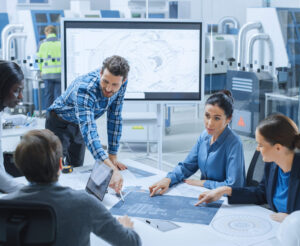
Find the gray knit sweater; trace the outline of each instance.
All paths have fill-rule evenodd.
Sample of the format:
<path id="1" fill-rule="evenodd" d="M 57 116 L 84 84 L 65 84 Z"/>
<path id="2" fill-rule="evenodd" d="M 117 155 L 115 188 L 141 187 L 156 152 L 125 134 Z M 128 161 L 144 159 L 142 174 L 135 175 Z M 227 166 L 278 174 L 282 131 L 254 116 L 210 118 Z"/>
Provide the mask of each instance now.
<path id="1" fill-rule="evenodd" d="M 86 246 L 90 245 L 90 233 L 92 232 L 112 245 L 134 245 L 141 245 L 141 240 L 137 233 L 134 230 L 123 227 L 110 213 L 101 203 L 98 199 L 84 191 L 79 191 L 66 187 L 61 186 L 57 183 L 46 185 L 35 184 L 24 187 L 20 190 L 3 197 L 3 199 L 10 199 L 42 202 L 50 204 L 55 209 L 57 216 L 57 234 L 55 246 Z"/>

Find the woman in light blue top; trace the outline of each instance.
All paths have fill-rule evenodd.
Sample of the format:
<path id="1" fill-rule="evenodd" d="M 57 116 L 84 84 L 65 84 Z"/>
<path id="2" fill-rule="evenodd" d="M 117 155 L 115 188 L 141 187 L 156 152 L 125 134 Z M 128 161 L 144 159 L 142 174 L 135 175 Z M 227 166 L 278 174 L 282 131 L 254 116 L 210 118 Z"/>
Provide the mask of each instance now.
<path id="1" fill-rule="evenodd" d="M 209 97 L 205 104 L 205 109 L 204 122 L 206 130 L 201 134 L 197 142 L 189 154 L 184 161 L 179 163 L 172 172 L 168 173 L 167 177 L 149 187 L 151 197 L 157 192 L 161 194 L 165 193 L 169 187 L 182 181 L 192 185 L 203 186 L 210 189 L 226 185 L 229 186 L 245 186 L 245 173 L 243 147 L 240 138 L 232 131 L 228 125 L 231 120 L 233 111 L 233 100 L 229 91 L 223 91 L 214 94 Z M 199 168 L 201 172 L 201 180 L 185 180 L 195 173 Z"/>

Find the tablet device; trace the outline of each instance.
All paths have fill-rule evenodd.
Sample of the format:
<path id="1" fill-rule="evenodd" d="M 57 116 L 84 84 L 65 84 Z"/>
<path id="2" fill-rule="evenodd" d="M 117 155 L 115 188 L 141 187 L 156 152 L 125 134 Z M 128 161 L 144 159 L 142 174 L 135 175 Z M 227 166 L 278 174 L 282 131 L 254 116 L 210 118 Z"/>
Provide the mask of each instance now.
<path id="1" fill-rule="evenodd" d="M 108 166 L 103 163 L 96 162 L 94 166 L 86 186 L 86 190 L 87 192 L 92 194 L 102 201 L 106 192 L 112 176 L 113 172 L 113 170 Z"/>

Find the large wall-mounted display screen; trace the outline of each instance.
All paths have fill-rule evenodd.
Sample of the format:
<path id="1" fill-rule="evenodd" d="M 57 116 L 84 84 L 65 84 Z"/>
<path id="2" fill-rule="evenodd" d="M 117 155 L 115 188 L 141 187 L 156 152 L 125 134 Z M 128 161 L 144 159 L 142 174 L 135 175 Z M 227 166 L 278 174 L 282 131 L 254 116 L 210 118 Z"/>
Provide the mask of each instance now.
<path id="1" fill-rule="evenodd" d="M 65 19 L 63 22 L 63 56 L 64 72 L 63 77 L 66 88 L 76 77 L 101 67 L 103 60 L 107 57 L 113 55 L 118 55 L 128 59 L 130 66 L 130 70 L 128 78 L 128 84 L 125 99 L 142 100 L 201 100 L 201 94 L 202 33 L 202 23 L 189 21 L 147 20 L 138 21 L 134 20 L 69 20 Z"/>

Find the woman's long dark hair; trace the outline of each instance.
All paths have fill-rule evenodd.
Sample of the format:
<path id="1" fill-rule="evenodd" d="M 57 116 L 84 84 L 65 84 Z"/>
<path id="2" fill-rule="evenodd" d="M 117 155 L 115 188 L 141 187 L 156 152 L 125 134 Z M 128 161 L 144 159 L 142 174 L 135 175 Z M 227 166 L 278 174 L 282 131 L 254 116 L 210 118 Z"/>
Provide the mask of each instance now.
<path id="1" fill-rule="evenodd" d="M 223 109 L 226 116 L 228 118 L 232 117 L 233 111 L 233 104 L 234 100 L 233 100 L 231 92 L 227 90 L 222 90 L 211 95 L 207 100 L 205 104 L 205 105 L 209 104 L 210 105 L 216 105 L 222 109 Z"/>
<path id="2" fill-rule="evenodd" d="M 0 60 L 0 112 L 4 108 L 3 105 L 4 98 L 7 96 L 12 86 L 17 83 L 21 83 L 24 79 L 24 75 L 21 69 L 16 63 L 9 61 Z"/>

